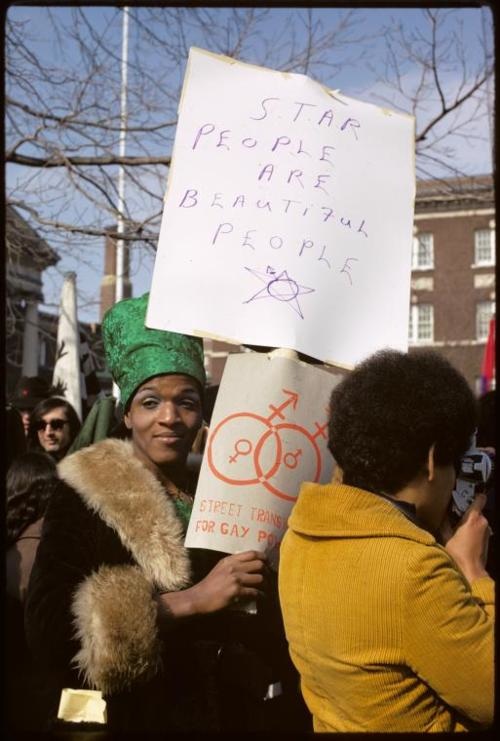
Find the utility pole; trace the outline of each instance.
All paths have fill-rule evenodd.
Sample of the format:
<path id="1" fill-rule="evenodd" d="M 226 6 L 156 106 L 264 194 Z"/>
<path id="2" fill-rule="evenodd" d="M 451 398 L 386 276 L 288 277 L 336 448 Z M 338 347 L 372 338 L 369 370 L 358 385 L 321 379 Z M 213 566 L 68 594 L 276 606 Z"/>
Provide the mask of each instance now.
<path id="1" fill-rule="evenodd" d="M 124 209 L 125 173 L 123 165 L 120 164 L 118 176 L 118 211 L 117 226 L 118 238 L 116 246 L 116 287 L 115 298 L 116 302 L 120 301 L 123 297 L 124 273 L 125 262 L 124 255 L 124 240 L 119 236 L 123 234 L 124 228 Z M 120 157 L 124 157 L 126 148 L 127 104 L 127 83 L 128 61 L 128 33 L 129 7 L 123 7 L 122 43 L 121 72 L 121 96 L 119 150 Z"/>
<path id="2" fill-rule="evenodd" d="M 124 6 L 123 11 L 122 38 L 121 73 L 120 120 L 119 153 L 120 157 L 124 157 L 126 148 L 127 104 L 127 83 L 128 61 L 128 34 L 129 6 Z M 124 230 L 124 201 L 125 179 L 124 167 L 120 163 L 118 175 L 118 207 L 117 226 L 118 238 L 116 244 L 116 269 L 115 302 L 122 300 L 123 296 L 124 274 L 124 241 L 121 236 Z M 113 383 L 113 396 L 117 399 L 121 398 L 118 386 Z"/>
<path id="3" fill-rule="evenodd" d="M 489 42 L 490 37 L 486 27 L 489 23 L 489 19 L 486 15 L 492 11 L 486 8 L 481 8 L 481 23 L 485 70 L 491 70 L 491 74 L 489 74 L 486 80 L 486 102 L 490 151 L 491 155 L 490 168 L 492 171 L 495 158 L 494 114 L 492 105 L 493 99 L 492 83 L 493 81 L 493 69 L 492 54 Z"/>

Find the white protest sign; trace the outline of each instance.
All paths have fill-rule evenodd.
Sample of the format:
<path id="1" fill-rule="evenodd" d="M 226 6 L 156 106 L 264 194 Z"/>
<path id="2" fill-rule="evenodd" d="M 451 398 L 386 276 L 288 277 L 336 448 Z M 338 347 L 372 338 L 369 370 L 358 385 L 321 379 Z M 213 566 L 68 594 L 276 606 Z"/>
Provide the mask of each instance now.
<path id="1" fill-rule="evenodd" d="M 322 368 L 289 358 L 256 353 L 229 354 L 217 396 L 186 539 L 187 547 L 201 547 L 229 553 L 250 549 L 269 551 L 279 544 L 285 532 L 288 518 L 302 482 L 309 481 L 326 483 L 331 480 L 334 461 L 327 448 L 327 429 L 328 407 L 331 391 L 341 378 Z"/>
<path id="2" fill-rule="evenodd" d="M 383 346 L 407 350 L 411 252 L 415 185 L 414 164 L 414 118 L 352 99 L 328 89 L 304 75 L 279 72 L 242 63 L 197 49 L 191 49 L 185 78 L 146 322 L 150 327 L 229 340 L 236 343 L 292 348 L 313 357 L 349 367 Z"/>

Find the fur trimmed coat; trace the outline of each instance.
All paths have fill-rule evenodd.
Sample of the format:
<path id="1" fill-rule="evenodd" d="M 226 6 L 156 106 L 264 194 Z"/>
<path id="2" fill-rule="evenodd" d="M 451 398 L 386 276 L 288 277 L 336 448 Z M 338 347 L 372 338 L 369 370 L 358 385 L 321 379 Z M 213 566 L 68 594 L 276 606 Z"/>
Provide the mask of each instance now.
<path id="1" fill-rule="evenodd" d="M 30 581 L 25 616 L 27 639 L 33 654 L 47 672 L 47 680 L 57 687 L 100 689 L 107 703 L 108 727 L 112 730 L 160 731 L 235 730 L 261 730 L 259 718 L 268 684 L 294 677 L 288 655 L 276 593 L 259 617 L 227 609 L 211 615 L 173 621 L 166 631 L 159 632 L 155 596 L 158 591 L 177 591 L 204 578 L 222 554 L 185 548 L 183 526 L 174 505 L 152 473 L 133 454 L 130 441 L 107 439 L 63 459 L 57 467 L 61 481 L 47 508 L 42 535 Z"/>

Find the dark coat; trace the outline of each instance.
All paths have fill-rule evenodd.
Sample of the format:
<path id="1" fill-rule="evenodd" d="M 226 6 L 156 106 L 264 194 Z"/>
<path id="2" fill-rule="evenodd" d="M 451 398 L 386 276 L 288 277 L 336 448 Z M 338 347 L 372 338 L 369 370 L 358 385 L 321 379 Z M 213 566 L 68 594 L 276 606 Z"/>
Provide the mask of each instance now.
<path id="1" fill-rule="evenodd" d="M 133 455 L 130 442 L 108 439 L 63 459 L 58 467 L 61 484 L 49 503 L 28 592 L 25 621 L 28 643 L 40 663 L 46 668 L 48 680 L 59 687 L 100 689 L 107 703 L 109 729 L 152 731 L 261 730 L 269 711 L 262 699 L 270 682 L 295 681 L 274 596 L 258 617 L 227 609 L 212 615 L 172 621 L 170 629 L 159 634 L 155 592 L 180 590 L 204 577 L 221 554 L 188 550 L 183 546 L 184 532 L 173 503 L 151 472 Z"/>
<path id="2" fill-rule="evenodd" d="M 39 519 L 27 526 L 15 543 L 10 546 L 6 553 L 6 591 L 8 595 L 23 605 L 25 599 L 29 580 L 33 564 L 41 535 L 43 517 Z"/>
<path id="3" fill-rule="evenodd" d="M 4 611 L 6 641 L 5 646 L 5 723 L 9 733 L 13 731 L 36 731 L 43 727 L 44 720 L 53 701 L 50 688 L 34 663 L 26 644 L 23 619 L 24 605 L 30 574 L 40 539 L 43 519 L 41 518 L 26 527 L 17 540 L 6 551 L 6 589 Z"/>

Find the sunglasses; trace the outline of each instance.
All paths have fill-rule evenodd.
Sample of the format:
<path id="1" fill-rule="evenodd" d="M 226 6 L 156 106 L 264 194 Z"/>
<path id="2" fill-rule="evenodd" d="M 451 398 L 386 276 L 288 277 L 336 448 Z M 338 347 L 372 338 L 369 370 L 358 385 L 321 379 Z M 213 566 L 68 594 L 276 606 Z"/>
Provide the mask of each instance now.
<path id="1" fill-rule="evenodd" d="M 47 426 L 53 430 L 61 430 L 68 422 L 67 420 L 57 419 L 46 421 L 42 420 L 38 421 L 35 425 L 35 431 L 44 431 Z"/>

